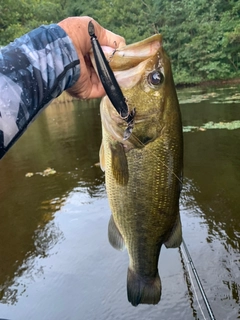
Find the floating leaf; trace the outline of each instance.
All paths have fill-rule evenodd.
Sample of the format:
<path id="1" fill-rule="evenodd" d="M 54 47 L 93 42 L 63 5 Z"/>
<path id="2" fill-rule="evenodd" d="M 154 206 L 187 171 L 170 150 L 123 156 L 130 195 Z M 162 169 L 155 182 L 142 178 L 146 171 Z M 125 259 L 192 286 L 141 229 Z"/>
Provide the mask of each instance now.
<path id="1" fill-rule="evenodd" d="M 189 97 L 190 96 L 185 96 L 184 98 L 184 95 L 178 94 L 178 97 L 181 104 L 195 103 L 199 103 L 203 101 L 208 100 L 214 97 L 217 97 L 219 94 L 215 92 L 209 92 L 211 93 L 197 94 L 193 94 Z"/>
<path id="2" fill-rule="evenodd" d="M 94 164 L 94 166 L 99 167 L 100 167 L 100 162 L 98 162 Z"/>
<path id="3" fill-rule="evenodd" d="M 184 126 L 183 128 L 183 132 L 200 131 L 206 131 L 206 129 L 224 129 L 231 130 L 240 129 L 240 120 L 234 120 L 236 121 L 226 122 L 218 122 L 216 123 L 212 121 L 206 123 L 200 127 L 196 126 Z"/>
<path id="4" fill-rule="evenodd" d="M 35 174 L 38 175 L 47 176 L 55 174 L 57 172 L 52 168 L 48 168 L 46 169 L 42 172 L 36 172 Z M 35 173 L 30 172 L 28 174 L 27 172 L 25 176 L 28 177 L 32 177 L 34 174 Z"/>
<path id="5" fill-rule="evenodd" d="M 31 177 L 35 174 L 31 172 L 27 173 L 26 172 L 25 177 Z"/>
<path id="6" fill-rule="evenodd" d="M 57 172 L 52 168 L 48 168 L 43 171 L 43 176 L 46 176 L 55 174 Z"/>

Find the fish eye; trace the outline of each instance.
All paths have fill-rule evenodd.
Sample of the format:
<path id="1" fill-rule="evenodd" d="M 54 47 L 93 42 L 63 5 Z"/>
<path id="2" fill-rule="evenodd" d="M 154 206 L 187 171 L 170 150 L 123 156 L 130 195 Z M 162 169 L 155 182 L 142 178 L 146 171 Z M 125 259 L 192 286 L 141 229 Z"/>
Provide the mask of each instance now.
<path id="1" fill-rule="evenodd" d="M 149 73 L 147 77 L 148 81 L 149 84 L 155 86 L 157 86 L 163 83 L 164 79 L 164 75 L 159 70 L 155 70 L 150 73 Z"/>

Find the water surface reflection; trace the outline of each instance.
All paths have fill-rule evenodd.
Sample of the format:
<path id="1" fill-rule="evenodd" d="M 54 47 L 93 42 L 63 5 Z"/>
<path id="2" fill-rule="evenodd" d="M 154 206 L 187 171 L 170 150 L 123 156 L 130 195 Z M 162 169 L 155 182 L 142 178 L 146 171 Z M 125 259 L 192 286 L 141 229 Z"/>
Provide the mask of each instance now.
<path id="1" fill-rule="evenodd" d="M 95 164 L 98 160 L 98 152 L 100 141 L 100 122 L 96 109 L 92 103 L 85 106 L 77 107 L 73 104 L 59 105 L 55 108 L 48 108 L 32 126 L 1 162 L 1 183 L 0 198 L 1 204 L 0 217 L 1 221 L 0 228 L 1 239 L 0 252 L 0 297 L 2 303 L 15 303 L 19 294 L 25 291 L 25 285 L 20 286 L 20 290 L 15 288 L 19 285 L 17 278 L 27 272 L 30 278 L 32 273 L 42 272 L 41 267 L 33 271 L 33 265 L 36 257 L 43 258 L 48 255 L 48 251 L 56 245 L 63 237 L 62 232 L 54 221 L 54 215 L 65 203 L 71 192 L 78 192 L 87 193 L 92 197 L 101 195 L 103 187 L 103 174 Z M 48 167 L 52 167 L 57 171 L 56 175 L 47 177 L 36 175 L 30 178 L 25 177 L 25 173 L 42 171 Z M 10 287 L 15 284 L 13 289 Z"/>

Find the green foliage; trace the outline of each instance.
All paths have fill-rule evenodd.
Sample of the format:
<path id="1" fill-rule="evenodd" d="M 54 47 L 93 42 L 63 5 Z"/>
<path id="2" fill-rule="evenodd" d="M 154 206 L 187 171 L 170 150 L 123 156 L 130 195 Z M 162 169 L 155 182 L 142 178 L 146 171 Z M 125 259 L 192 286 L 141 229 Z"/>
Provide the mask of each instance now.
<path id="1" fill-rule="evenodd" d="M 240 76 L 240 0 L 134 0 L 130 1 L 124 0 L 26 0 L 0 0 L 0 44 L 5 44 L 29 30 L 42 24 L 57 22 L 66 16 L 88 15 L 93 17 L 105 27 L 125 37 L 128 43 L 136 42 L 158 32 L 162 33 L 164 40 L 164 47 L 172 60 L 175 83 L 194 83 L 208 80 L 234 78 Z"/>
<path id="2" fill-rule="evenodd" d="M 38 27 L 39 25 L 52 23 L 53 22 L 57 22 L 66 16 L 67 12 L 64 8 L 64 4 L 66 4 L 66 0 L 58 0 L 54 1 L 48 0 L 0 0 L 0 44 L 4 45 L 27 32 L 32 29 Z"/>
<path id="3" fill-rule="evenodd" d="M 174 77 L 176 83 L 196 83 L 210 80 L 232 78 L 240 75 L 240 25 L 239 21 L 240 11 L 240 1 L 212 0 L 135 0 L 130 2 L 125 0 L 101 0 L 97 2 L 90 0 L 89 2 L 81 1 L 75 2 L 74 9 L 71 14 L 78 15 L 88 15 L 92 16 L 107 28 L 125 37 L 128 43 L 135 42 L 158 32 L 162 33 L 164 40 L 164 46 L 171 58 L 173 66 Z"/>

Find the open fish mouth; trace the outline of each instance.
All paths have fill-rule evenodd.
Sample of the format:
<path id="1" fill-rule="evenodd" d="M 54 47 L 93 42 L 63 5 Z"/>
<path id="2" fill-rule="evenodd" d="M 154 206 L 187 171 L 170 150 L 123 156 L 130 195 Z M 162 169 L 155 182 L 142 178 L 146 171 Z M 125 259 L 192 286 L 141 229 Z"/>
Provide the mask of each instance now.
<path id="1" fill-rule="evenodd" d="M 122 89 L 129 89 L 135 86 L 142 76 L 144 74 L 152 70 L 145 70 L 150 58 L 155 56 L 159 49 L 162 45 L 162 37 L 160 34 L 156 34 L 156 35 L 136 43 L 125 46 L 115 50 L 112 50 L 112 48 L 104 46 L 102 48 L 111 68 L 113 71 L 118 83 Z M 96 64 L 91 54 L 91 60 L 93 65 L 96 71 Z"/>
<path id="2" fill-rule="evenodd" d="M 162 45 L 162 37 L 159 33 L 146 39 L 133 44 L 127 45 L 112 51 L 112 48 L 106 47 L 102 47 L 104 53 L 106 57 L 109 61 L 111 67 L 113 71 L 122 71 L 130 69 L 145 60 L 152 56 L 154 56 L 159 49 Z"/>

